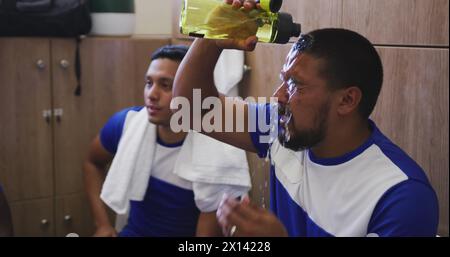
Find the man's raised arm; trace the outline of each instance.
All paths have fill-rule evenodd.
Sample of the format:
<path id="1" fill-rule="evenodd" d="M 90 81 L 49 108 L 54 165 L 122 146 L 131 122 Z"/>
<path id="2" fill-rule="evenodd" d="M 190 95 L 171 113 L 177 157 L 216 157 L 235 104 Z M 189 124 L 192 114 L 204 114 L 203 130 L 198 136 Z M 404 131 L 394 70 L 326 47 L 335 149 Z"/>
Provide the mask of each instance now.
<path id="1" fill-rule="evenodd" d="M 173 90 L 173 97 L 182 97 L 187 99 L 190 104 L 190 112 L 191 118 L 190 127 L 216 139 L 243 149 L 249 151 L 255 152 L 256 150 L 251 140 L 250 134 L 248 132 L 248 105 L 243 101 L 233 101 L 233 104 L 226 104 L 225 97 L 220 95 L 214 83 L 214 69 L 217 62 L 223 49 L 229 49 L 252 50 L 256 47 L 257 37 L 251 37 L 246 40 L 216 40 L 196 39 L 190 48 L 188 53 L 180 65 L 176 75 Z M 195 101 L 201 100 L 201 103 L 195 103 L 198 106 L 202 106 L 203 100 L 209 97 L 216 97 L 221 100 L 222 126 L 222 131 L 207 132 L 194 126 L 196 110 L 193 108 Z M 227 122 L 233 122 L 233 124 L 244 122 L 244 132 L 223 132 Z M 195 89 L 200 89 L 201 98 L 194 98 L 193 93 Z M 233 113 L 233 121 L 227 120 L 225 114 L 228 112 Z M 201 116 L 197 118 L 202 118 L 209 110 L 196 112 Z M 236 117 L 244 117 L 244 120 L 237 120 Z M 242 111 L 245 113 L 237 115 L 237 111 Z M 233 108 L 228 110 L 226 108 Z"/>

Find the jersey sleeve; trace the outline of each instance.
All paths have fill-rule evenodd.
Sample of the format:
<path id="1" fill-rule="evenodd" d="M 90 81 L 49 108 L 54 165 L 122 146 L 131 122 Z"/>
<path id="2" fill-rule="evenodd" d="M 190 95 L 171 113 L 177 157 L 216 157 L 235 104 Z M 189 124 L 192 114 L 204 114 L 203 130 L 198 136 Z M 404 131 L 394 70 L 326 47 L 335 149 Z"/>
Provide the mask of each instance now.
<path id="1" fill-rule="evenodd" d="M 439 210 L 437 197 L 433 189 L 429 186 L 419 181 L 411 180 L 406 180 L 387 191 L 378 202 L 375 208 L 368 226 L 368 236 L 393 237 L 423 237 L 427 236 L 432 237 L 436 237 L 439 218 Z"/>
<path id="2" fill-rule="evenodd" d="M 139 111 L 143 107 L 132 107 L 130 108 L 124 109 L 116 113 L 109 119 L 101 130 L 100 135 L 100 141 L 102 145 L 106 150 L 112 154 L 116 153 L 118 146 L 122 133 L 126 118 L 129 111 Z"/>

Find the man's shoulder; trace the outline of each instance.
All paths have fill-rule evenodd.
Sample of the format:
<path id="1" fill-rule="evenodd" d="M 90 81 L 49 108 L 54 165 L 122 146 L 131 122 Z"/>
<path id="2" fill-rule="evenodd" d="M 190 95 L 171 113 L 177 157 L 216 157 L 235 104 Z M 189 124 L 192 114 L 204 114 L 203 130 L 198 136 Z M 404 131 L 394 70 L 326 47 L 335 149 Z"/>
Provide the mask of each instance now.
<path id="1" fill-rule="evenodd" d="M 113 126 L 116 127 L 120 127 L 120 129 L 122 129 L 124 125 L 128 115 L 131 113 L 136 113 L 140 111 L 143 107 L 141 106 L 133 106 L 135 107 L 131 107 L 125 108 L 117 112 L 113 115 L 110 118 L 105 126 L 105 127 L 109 127 Z"/>
<path id="2" fill-rule="evenodd" d="M 368 227 L 368 233 L 375 233 L 382 236 L 432 236 L 436 235 L 439 218 L 439 206 L 437 196 L 434 190 L 429 184 L 419 180 L 412 179 L 408 179 L 390 188 L 379 200 L 372 214 Z"/>
<path id="3" fill-rule="evenodd" d="M 402 149 L 383 134 L 378 131 L 378 135 L 374 137 L 374 145 L 379 148 L 383 156 L 389 160 L 393 165 L 406 175 L 409 180 L 413 180 L 418 181 L 425 184 L 429 184 L 425 171 L 422 168 L 417 162 Z"/>
<path id="4" fill-rule="evenodd" d="M 113 117 L 117 116 L 122 118 L 125 119 L 128 113 L 133 112 L 138 112 L 142 110 L 143 106 L 135 106 L 131 107 L 128 107 L 121 110 L 117 112 L 113 115 Z"/>
<path id="5" fill-rule="evenodd" d="M 106 123 L 102 129 L 100 133 L 100 140 L 103 146 L 111 153 L 115 153 L 119 142 L 126 124 L 127 118 L 131 113 L 138 113 L 144 107 L 140 106 L 136 106 L 132 107 L 129 107 L 121 110 L 115 113 Z"/>

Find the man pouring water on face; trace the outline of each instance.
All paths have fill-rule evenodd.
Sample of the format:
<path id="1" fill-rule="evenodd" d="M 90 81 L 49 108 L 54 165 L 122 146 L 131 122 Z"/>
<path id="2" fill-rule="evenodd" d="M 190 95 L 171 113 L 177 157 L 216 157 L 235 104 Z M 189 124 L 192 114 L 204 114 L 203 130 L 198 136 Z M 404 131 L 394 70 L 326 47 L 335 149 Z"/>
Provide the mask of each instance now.
<path id="1" fill-rule="evenodd" d="M 271 159 L 270 180 L 270 211 L 256 206 L 247 198 L 240 200 L 225 198 L 217 213 L 218 219 L 224 230 L 235 236 L 433 236 L 437 233 L 438 217 L 438 204 L 436 195 L 421 167 L 383 134 L 369 117 L 374 109 L 383 81 L 383 67 L 378 53 L 368 40 L 355 32 L 343 29 L 321 29 L 304 34 L 293 46 L 280 70 L 280 85 L 273 95 L 278 98 L 278 138 L 272 142 L 261 141 L 261 136 L 270 133 L 260 129 L 256 121 L 256 132 L 249 131 L 250 125 L 245 126 L 247 131 L 230 133 L 220 132 L 204 133 L 221 141 Z M 251 36 L 246 39 L 209 40 L 196 39 L 186 57 L 181 64 L 174 82 L 173 97 L 185 97 L 192 103 L 192 93 L 194 89 L 201 89 L 202 98 L 217 97 L 224 101 L 224 96 L 220 96 L 214 84 L 213 73 L 214 67 L 223 49 L 237 49 L 252 51 L 258 42 L 257 36 Z M 265 118 L 269 122 L 272 105 L 263 106 L 241 102 L 248 124 L 252 122 L 247 113 L 255 113 L 258 119 Z M 260 7 L 253 0 L 239 1 L 226 0 L 225 3 L 248 11 Z M 242 109 L 235 104 L 234 111 Z"/>

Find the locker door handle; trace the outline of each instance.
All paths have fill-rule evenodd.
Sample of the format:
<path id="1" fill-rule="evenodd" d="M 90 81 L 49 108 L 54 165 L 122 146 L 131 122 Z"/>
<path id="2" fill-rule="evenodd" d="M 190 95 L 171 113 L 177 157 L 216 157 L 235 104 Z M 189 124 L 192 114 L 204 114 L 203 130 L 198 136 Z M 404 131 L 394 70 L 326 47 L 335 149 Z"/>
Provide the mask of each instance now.
<path id="1" fill-rule="evenodd" d="M 52 112 L 51 110 L 43 110 L 42 114 L 43 116 L 43 117 L 48 124 L 51 122 Z"/>
<path id="2" fill-rule="evenodd" d="M 67 223 L 72 221 L 72 219 L 71 215 L 65 215 L 64 217 L 64 221 Z"/>
<path id="3" fill-rule="evenodd" d="M 49 221 L 46 219 L 42 219 L 41 221 L 41 225 L 44 226 L 48 226 L 49 225 Z"/>
<path id="4" fill-rule="evenodd" d="M 59 109 L 55 109 L 53 110 L 53 114 L 56 118 L 56 120 L 59 124 L 60 123 L 63 115 L 63 109 L 61 108 L 57 108 Z"/>
<path id="5" fill-rule="evenodd" d="M 60 67 L 64 69 L 65 69 L 69 68 L 70 64 L 68 60 L 64 59 L 63 58 L 60 62 Z"/>
<path id="6" fill-rule="evenodd" d="M 38 59 L 40 60 L 37 60 L 36 65 L 39 70 L 41 70 L 45 69 L 46 65 L 44 61 L 42 59 Z"/>

